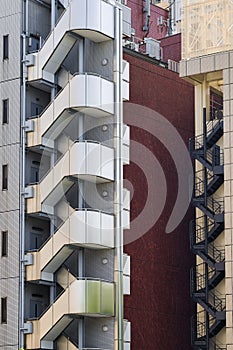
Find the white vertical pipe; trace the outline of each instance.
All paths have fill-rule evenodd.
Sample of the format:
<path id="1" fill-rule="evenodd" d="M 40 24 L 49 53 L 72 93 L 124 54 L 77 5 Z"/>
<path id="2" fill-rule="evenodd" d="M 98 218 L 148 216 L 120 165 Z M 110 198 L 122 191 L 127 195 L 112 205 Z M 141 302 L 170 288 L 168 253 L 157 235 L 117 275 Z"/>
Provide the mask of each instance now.
<path id="1" fill-rule="evenodd" d="M 56 0 L 51 0 L 51 30 L 53 30 L 55 26 L 56 20 Z"/>
<path id="2" fill-rule="evenodd" d="M 25 267 L 24 263 L 25 247 L 25 200 L 24 196 L 25 188 L 25 155 L 26 133 L 25 129 L 26 111 L 26 83 L 27 75 L 26 56 L 26 52 L 28 33 L 28 22 L 29 8 L 29 4 L 28 0 L 24 1 L 24 20 L 25 25 L 24 32 L 22 36 L 23 40 L 23 50 L 22 54 L 23 58 L 22 83 L 21 92 L 21 141 L 20 149 L 21 147 L 20 170 L 20 279 L 19 302 L 20 302 L 19 309 L 20 331 L 19 338 L 19 342 L 20 348 L 24 349 L 24 306 L 25 298 L 24 281 L 25 273 L 24 271 Z"/>
<path id="3" fill-rule="evenodd" d="M 114 202 L 115 224 L 115 267 L 116 297 L 116 312 L 117 322 L 118 344 L 117 346 L 118 350 L 123 350 L 124 346 L 123 323 L 123 237 L 122 214 L 123 192 L 123 173 L 122 150 L 123 126 L 122 97 L 121 81 L 122 79 L 122 10 L 116 6 L 115 11 L 115 30 L 114 53 L 114 69 L 115 91 L 115 106 L 116 126 L 114 131 L 115 155 L 116 153 L 115 166 L 115 181 Z"/>
<path id="4" fill-rule="evenodd" d="M 85 59 L 84 61 L 85 48 L 84 39 L 80 39 L 79 42 L 79 50 L 78 54 L 79 64 L 79 73 L 84 73 L 85 67 Z M 80 248 L 78 252 L 78 277 L 83 278 L 85 273 L 85 260 L 84 249 Z M 83 349 L 85 340 L 84 341 L 85 335 L 84 319 L 82 316 L 79 320 L 78 336 L 79 348 L 81 350 Z M 84 137 L 83 138 L 84 128 L 84 115 L 80 113 L 78 121 L 79 128 L 78 132 L 80 141 L 83 141 Z M 79 194 L 78 199 L 79 203 L 79 208 L 82 208 L 84 203 L 84 197 L 83 199 L 84 192 L 84 188 L 82 180 L 80 181 L 79 182 Z"/>

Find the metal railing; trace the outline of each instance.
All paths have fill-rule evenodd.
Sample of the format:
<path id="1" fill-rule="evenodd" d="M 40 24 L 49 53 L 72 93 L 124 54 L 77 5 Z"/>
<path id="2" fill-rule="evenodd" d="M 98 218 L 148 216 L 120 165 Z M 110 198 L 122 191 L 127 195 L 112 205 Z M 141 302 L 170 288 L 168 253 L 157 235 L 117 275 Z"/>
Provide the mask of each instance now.
<path id="1" fill-rule="evenodd" d="M 215 290 L 216 291 L 209 291 L 208 296 L 208 300 L 211 305 L 216 309 L 216 311 L 220 312 L 225 310 L 226 306 L 226 297 Z"/>
<path id="2" fill-rule="evenodd" d="M 56 302 L 65 292 L 71 285 L 77 281 L 94 281 L 103 282 L 111 284 L 115 284 L 114 283 L 113 281 L 97 278 L 91 277 L 78 277 L 72 273 L 68 270 L 67 269 L 67 273 L 71 275 L 76 279 L 74 280 L 73 280 L 67 284 L 66 288 L 59 293 L 50 305 L 48 305 L 48 307 L 44 309 L 42 313 L 39 316 L 31 318 L 27 319 L 29 320 L 33 320 L 37 321 L 43 317 Z M 62 268 L 62 265 L 61 266 Z"/>
<path id="3" fill-rule="evenodd" d="M 208 247 L 208 254 L 214 261 L 218 263 L 226 261 L 225 260 L 225 247 L 216 247 L 212 244 L 209 244 Z"/>

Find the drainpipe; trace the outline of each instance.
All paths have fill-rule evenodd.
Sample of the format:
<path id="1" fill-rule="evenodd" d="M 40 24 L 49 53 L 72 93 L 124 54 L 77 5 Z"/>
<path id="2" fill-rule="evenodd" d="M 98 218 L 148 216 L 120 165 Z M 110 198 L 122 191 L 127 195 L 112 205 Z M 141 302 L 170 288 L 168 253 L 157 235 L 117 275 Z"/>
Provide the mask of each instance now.
<path id="1" fill-rule="evenodd" d="M 25 191 L 25 154 L 26 132 L 25 128 L 26 112 L 26 85 L 27 75 L 26 56 L 26 52 L 28 33 L 28 13 L 29 1 L 27 0 L 24 3 L 24 16 L 25 24 L 24 33 L 22 34 L 23 42 L 23 50 L 22 54 L 23 58 L 22 80 L 21 93 L 21 135 L 20 146 L 21 150 L 20 163 L 20 279 L 19 277 L 20 284 L 19 297 L 20 301 L 19 312 L 20 327 L 19 342 L 20 348 L 24 349 L 24 316 L 24 304 L 25 292 L 24 288 L 25 268 L 24 260 L 25 250 L 25 197 L 24 199 Z"/>
<path id="2" fill-rule="evenodd" d="M 53 30 L 55 26 L 56 22 L 57 13 L 55 12 L 57 12 L 56 3 L 58 1 L 54 0 L 51 0 L 51 30 Z"/>
<path id="3" fill-rule="evenodd" d="M 85 277 L 85 261 L 84 248 L 79 248 L 78 253 L 78 277 L 81 278 Z M 79 349 L 81 350 L 85 347 L 84 340 L 84 333 L 85 329 L 84 324 L 84 317 L 80 317 L 79 319 L 78 326 L 78 341 Z M 84 73 L 85 68 L 84 59 L 85 43 L 83 38 L 80 38 L 79 43 L 79 74 Z M 84 115 L 81 113 L 79 116 L 78 122 L 79 128 L 78 132 L 79 134 L 79 140 L 81 141 L 85 140 L 83 135 L 84 131 Z M 80 181 L 79 182 L 79 189 L 78 204 L 79 208 L 83 208 L 84 204 L 84 200 L 83 196 L 84 192 L 84 185 L 82 180 Z"/>
<path id="4" fill-rule="evenodd" d="M 143 31 L 149 31 L 149 27 L 150 13 L 150 0 L 146 0 L 146 4 L 143 9 L 143 11 L 145 14 L 145 23 L 143 27 Z"/>
<path id="5" fill-rule="evenodd" d="M 114 53 L 114 70 L 115 92 L 115 107 L 116 125 L 114 129 L 115 163 L 115 180 L 114 203 L 115 225 L 115 272 L 116 294 L 116 313 L 118 346 L 117 347 L 118 350 L 124 350 L 123 317 L 123 229 L 122 225 L 123 221 L 122 219 L 123 199 L 123 174 L 122 151 L 123 127 L 122 90 L 121 86 L 122 74 L 122 10 L 116 6 L 115 11 L 115 30 Z"/>
<path id="6" fill-rule="evenodd" d="M 170 36 L 172 35 L 172 5 L 175 6 L 173 5 L 175 1 L 171 0 L 169 0 L 169 7 L 168 22 L 168 31 L 167 35 Z"/>

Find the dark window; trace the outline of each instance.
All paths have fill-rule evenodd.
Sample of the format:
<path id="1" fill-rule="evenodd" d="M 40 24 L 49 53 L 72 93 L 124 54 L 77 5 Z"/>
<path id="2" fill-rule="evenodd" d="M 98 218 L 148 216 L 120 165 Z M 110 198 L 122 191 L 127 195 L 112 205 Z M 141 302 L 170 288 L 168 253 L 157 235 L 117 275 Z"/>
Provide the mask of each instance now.
<path id="1" fill-rule="evenodd" d="M 7 323 L 7 298 L 5 297 L 3 298 L 1 298 L 1 323 Z"/>
<path id="2" fill-rule="evenodd" d="M 8 232 L 6 231 L 2 231 L 1 244 L 1 253 L 2 257 L 7 256 L 8 254 Z"/>
<path id="3" fill-rule="evenodd" d="M 2 190 L 7 190 L 8 188 L 8 165 L 3 165 L 2 168 Z"/>
<path id="4" fill-rule="evenodd" d="M 8 119 L 10 118 L 8 118 L 9 112 L 8 113 L 9 109 L 9 101 L 8 99 L 4 99 L 2 102 L 2 112 L 3 116 L 2 119 L 2 123 L 4 124 L 8 123 Z"/>
<path id="5" fill-rule="evenodd" d="M 3 38 L 3 59 L 8 59 L 9 57 L 9 35 L 4 35 Z"/>

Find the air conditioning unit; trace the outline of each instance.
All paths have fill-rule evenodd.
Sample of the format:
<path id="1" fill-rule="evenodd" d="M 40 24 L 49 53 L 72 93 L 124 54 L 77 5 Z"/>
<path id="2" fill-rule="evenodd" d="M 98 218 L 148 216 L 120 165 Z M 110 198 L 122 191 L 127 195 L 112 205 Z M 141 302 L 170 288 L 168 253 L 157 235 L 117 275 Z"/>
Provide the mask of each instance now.
<path id="1" fill-rule="evenodd" d="M 160 42 L 159 41 L 152 38 L 145 38 L 144 41 L 146 45 L 146 53 L 149 57 L 156 58 L 158 60 L 162 59 L 161 58 Z"/>
<path id="2" fill-rule="evenodd" d="M 168 59 L 168 69 L 177 73 L 179 73 L 179 62 L 173 61 L 175 60 Z"/>

